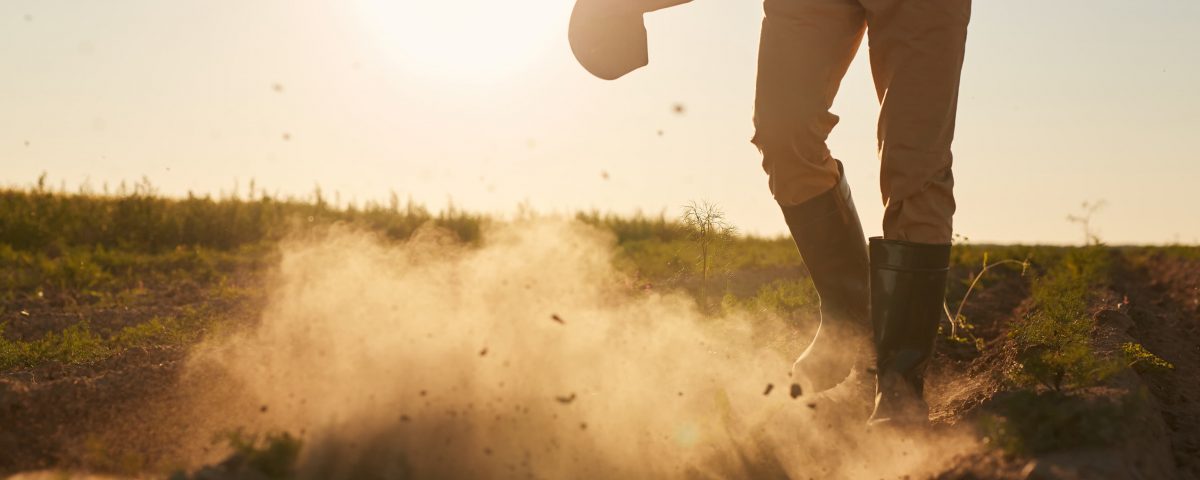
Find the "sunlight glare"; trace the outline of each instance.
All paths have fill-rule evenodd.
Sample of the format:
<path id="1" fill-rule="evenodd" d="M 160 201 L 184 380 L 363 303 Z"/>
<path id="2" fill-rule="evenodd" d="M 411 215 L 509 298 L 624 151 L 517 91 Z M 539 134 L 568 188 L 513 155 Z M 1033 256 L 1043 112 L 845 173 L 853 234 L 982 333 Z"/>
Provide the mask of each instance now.
<path id="1" fill-rule="evenodd" d="M 543 0 L 498 1 L 494 0 L 361 0 L 363 4 L 362 14 L 372 37 L 391 55 L 395 55 L 405 70 L 442 77 L 461 79 L 489 79 L 526 69 L 557 40 L 565 42 L 570 2 Z"/>

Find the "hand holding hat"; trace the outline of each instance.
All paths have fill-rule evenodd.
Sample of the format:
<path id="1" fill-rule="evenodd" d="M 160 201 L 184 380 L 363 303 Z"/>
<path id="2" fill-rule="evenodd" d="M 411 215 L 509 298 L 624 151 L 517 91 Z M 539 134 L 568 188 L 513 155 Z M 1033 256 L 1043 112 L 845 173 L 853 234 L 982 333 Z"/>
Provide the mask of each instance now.
<path id="1" fill-rule="evenodd" d="M 685 3 L 691 0 L 577 0 L 571 17 L 568 37 L 573 53 L 584 68 L 599 78 L 613 80 L 648 64 L 647 35 L 642 16 L 648 12 Z"/>

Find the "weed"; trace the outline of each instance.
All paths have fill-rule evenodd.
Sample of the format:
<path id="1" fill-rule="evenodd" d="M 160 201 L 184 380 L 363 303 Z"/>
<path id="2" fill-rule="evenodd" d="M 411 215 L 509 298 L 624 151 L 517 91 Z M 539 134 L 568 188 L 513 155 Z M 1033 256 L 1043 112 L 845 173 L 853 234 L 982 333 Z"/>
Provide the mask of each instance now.
<path id="1" fill-rule="evenodd" d="M 70 326 L 59 332 L 48 333 L 42 338 L 33 342 L 11 341 L 3 338 L 3 332 L 0 328 L 0 371 L 16 367 L 32 367 L 49 362 L 57 362 L 69 365 L 92 363 L 108 357 L 111 351 L 102 338 L 91 331 L 88 323 L 84 321 Z"/>
<path id="2" fill-rule="evenodd" d="M 688 233 L 689 239 L 694 241 L 700 252 L 697 261 L 701 268 L 702 296 L 710 275 L 710 268 L 720 246 L 729 243 L 735 236 L 737 229 L 727 222 L 724 212 L 716 205 L 705 201 L 700 203 L 692 202 L 684 206 L 684 211 L 681 220 Z"/>
<path id="3" fill-rule="evenodd" d="M 198 340 L 203 333 L 210 329 L 215 320 L 215 314 L 205 309 L 200 311 L 185 309 L 179 316 L 157 317 L 143 323 L 126 327 L 107 339 L 93 332 L 86 321 L 74 324 L 58 332 L 49 332 L 40 339 L 32 341 L 14 341 L 6 339 L 3 334 L 3 325 L 0 325 L 0 371 L 15 368 L 32 368 L 51 362 L 56 362 L 66 365 L 74 365 L 94 363 L 129 349 L 169 345 L 184 345 Z"/>
<path id="4" fill-rule="evenodd" d="M 160 345 L 180 345 L 195 339 L 198 335 L 199 328 L 195 326 L 188 328 L 177 317 L 170 317 L 164 318 L 156 317 L 146 322 L 136 325 L 125 327 L 110 340 L 115 349 L 142 348 Z"/>
<path id="5" fill-rule="evenodd" d="M 1087 310 L 1089 292 L 1100 285 L 1106 277 L 1110 260 L 1108 249 L 1099 244 L 1071 251 L 1062 262 L 1045 275 L 1035 280 L 1032 289 L 1032 298 L 1036 306 L 1023 320 L 1014 324 L 1010 334 L 1017 347 L 1017 358 L 1021 367 L 1014 377 L 1021 384 L 1039 384 L 1055 391 L 1097 385 L 1122 367 L 1118 362 L 1101 357 L 1092 346 L 1090 335 L 1095 325 Z"/>
<path id="6" fill-rule="evenodd" d="M 972 334 L 973 327 L 962 314 L 963 309 L 969 299 L 971 294 L 984 276 L 990 269 L 1005 265 L 1021 265 L 1021 275 L 1024 276 L 1030 265 L 1028 257 L 1024 260 L 1020 261 L 1009 259 L 1000 260 L 989 264 L 989 254 L 986 250 L 983 254 L 981 270 L 972 276 L 968 287 L 953 316 L 950 313 L 948 304 L 944 302 L 943 307 L 951 327 L 949 338 L 953 341 L 972 344 L 977 351 L 981 351 L 983 347 L 983 341 Z M 964 336 L 960 335 L 960 329 Z"/>
<path id="7" fill-rule="evenodd" d="M 1101 244 L 1098 233 L 1093 226 L 1093 216 L 1107 205 L 1104 200 L 1098 200 L 1094 202 L 1083 202 L 1081 206 L 1081 214 L 1071 214 L 1066 217 L 1069 222 L 1080 224 L 1084 237 L 1084 246 Z"/>
<path id="8" fill-rule="evenodd" d="M 1174 370 L 1175 366 L 1169 362 L 1150 352 L 1141 344 L 1132 342 L 1127 342 L 1122 345 L 1122 352 L 1129 366 L 1141 373 L 1161 373 Z"/>

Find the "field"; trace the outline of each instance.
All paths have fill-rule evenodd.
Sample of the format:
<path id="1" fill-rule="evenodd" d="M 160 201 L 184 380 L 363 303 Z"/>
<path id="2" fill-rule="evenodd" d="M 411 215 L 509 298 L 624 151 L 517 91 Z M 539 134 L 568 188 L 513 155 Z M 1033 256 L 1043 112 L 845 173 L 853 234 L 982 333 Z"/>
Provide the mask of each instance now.
<path id="1" fill-rule="evenodd" d="M 569 219 L 523 215 L 502 221 L 456 210 L 435 214 L 412 204 L 335 206 L 321 196 L 283 200 L 250 190 L 247 196 L 168 198 L 143 183 L 111 194 L 54 191 L 43 186 L 0 191 L 0 474 L 25 478 L 94 477 L 250 478 L 1200 478 L 1200 246 L 1085 246 L 955 245 L 947 308 L 928 391 L 934 425 L 928 432 L 867 432 L 860 425 L 870 407 L 861 382 L 819 397 L 792 389 L 785 372 L 818 322 L 816 294 L 790 239 L 700 236 L 674 212 L 638 218 L 585 212 Z"/>

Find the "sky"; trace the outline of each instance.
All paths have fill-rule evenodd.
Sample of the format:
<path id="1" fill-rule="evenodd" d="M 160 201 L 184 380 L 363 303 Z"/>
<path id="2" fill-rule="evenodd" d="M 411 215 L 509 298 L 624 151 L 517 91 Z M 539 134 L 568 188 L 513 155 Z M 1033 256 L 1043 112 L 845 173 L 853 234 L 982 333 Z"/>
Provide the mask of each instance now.
<path id="1" fill-rule="evenodd" d="M 276 195 L 308 195 L 317 187 L 345 202 L 385 201 L 391 192 L 438 210 L 447 206 L 507 215 L 522 206 L 551 214 L 583 210 L 677 216 L 688 201 L 711 200 L 746 234 L 781 235 L 787 229 L 768 191 L 759 153 L 750 143 L 761 2 L 741 0 L 702 0 L 647 15 L 651 65 L 612 83 L 593 78 L 575 63 L 565 39 L 570 0 L 398 0 L 106 0 L 5 0 L 0 3 L 0 169 L 0 185 L 29 186 L 44 172 L 52 184 L 104 186 L 146 177 L 165 195 L 245 193 L 250 180 Z M 974 243 L 1081 243 L 1085 235 L 1067 216 L 1081 213 L 1084 201 L 1105 203 L 1093 216 L 1094 230 L 1107 243 L 1200 243 L 1200 221 L 1195 192 L 1200 180 L 1200 158 L 1191 146 L 1200 128 L 1200 28 L 1200 3 L 1193 0 L 985 0 L 975 2 L 964 67 L 955 150 L 956 231 Z M 878 234 L 883 205 L 878 190 L 875 126 L 878 111 L 864 46 L 850 69 L 832 111 L 842 117 L 828 144 L 845 165 L 868 236 Z"/>

